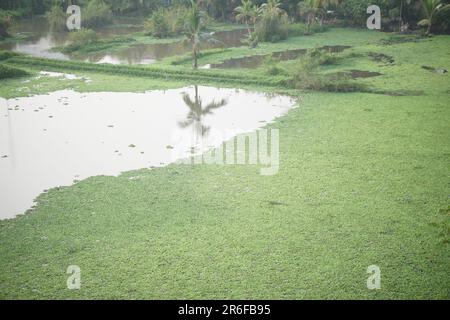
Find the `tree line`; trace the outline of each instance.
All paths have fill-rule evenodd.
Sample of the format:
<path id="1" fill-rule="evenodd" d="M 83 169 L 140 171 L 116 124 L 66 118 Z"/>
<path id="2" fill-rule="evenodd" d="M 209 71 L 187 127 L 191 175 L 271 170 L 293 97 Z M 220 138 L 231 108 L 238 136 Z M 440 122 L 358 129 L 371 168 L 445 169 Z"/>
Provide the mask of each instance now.
<path id="1" fill-rule="evenodd" d="M 302 0 L 210 0 L 197 0 L 198 6 L 214 19 L 227 22 L 236 21 L 236 14 L 241 14 L 236 12 L 236 8 L 241 8 L 249 10 L 260 8 L 266 4 L 284 11 L 291 22 L 303 22 L 310 26 L 314 24 L 326 24 L 332 22 L 338 25 L 364 27 L 367 16 L 366 10 L 369 5 L 378 5 L 382 11 L 382 26 L 385 31 L 396 31 L 416 29 L 423 27 L 430 33 L 450 33 L 450 10 L 448 10 L 450 0 Z M 48 14 L 53 8 L 58 7 L 64 8 L 72 4 L 79 5 L 85 9 L 86 17 L 93 21 L 92 25 L 101 24 L 102 20 L 108 21 L 113 16 L 129 16 L 150 15 L 156 11 L 173 6 L 190 6 L 191 0 L 1 0 L 0 5 L 0 36 L 5 36 L 7 27 L 13 19 Z M 237 19 L 241 22 L 249 24 L 248 19 Z"/>

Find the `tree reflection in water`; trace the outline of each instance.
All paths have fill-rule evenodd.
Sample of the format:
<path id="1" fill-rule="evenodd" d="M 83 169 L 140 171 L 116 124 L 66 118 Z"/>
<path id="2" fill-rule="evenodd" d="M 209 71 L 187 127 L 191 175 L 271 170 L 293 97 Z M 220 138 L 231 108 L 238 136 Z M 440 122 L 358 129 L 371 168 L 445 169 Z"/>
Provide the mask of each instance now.
<path id="1" fill-rule="evenodd" d="M 183 96 L 184 103 L 188 106 L 189 112 L 185 121 L 179 122 L 179 126 L 184 129 L 185 128 L 192 127 L 194 136 L 194 140 L 197 145 L 200 139 L 208 135 L 210 128 L 209 126 L 205 126 L 203 122 L 205 117 L 208 115 L 213 114 L 213 111 L 222 107 L 226 105 L 228 101 L 224 99 L 217 101 L 213 101 L 204 107 L 203 106 L 203 102 L 198 92 L 198 87 L 196 84 L 194 87 L 195 91 L 195 95 L 193 100 L 186 92 Z"/>

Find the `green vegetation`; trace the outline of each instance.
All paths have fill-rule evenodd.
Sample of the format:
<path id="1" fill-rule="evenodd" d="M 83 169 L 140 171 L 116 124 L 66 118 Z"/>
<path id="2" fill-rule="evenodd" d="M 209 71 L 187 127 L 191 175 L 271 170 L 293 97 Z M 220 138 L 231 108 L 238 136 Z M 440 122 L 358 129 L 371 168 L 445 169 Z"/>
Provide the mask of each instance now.
<path id="1" fill-rule="evenodd" d="M 442 209 L 438 211 L 436 215 L 434 220 L 430 224 L 434 226 L 438 229 L 439 235 L 441 238 L 443 243 L 449 244 L 450 242 L 450 206 L 445 209 Z"/>
<path id="2" fill-rule="evenodd" d="M 5 79 L 18 77 L 22 77 L 30 74 L 21 69 L 1 64 L 0 65 L 0 79 Z"/>
<path id="3" fill-rule="evenodd" d="M 426 34 L 428 35 L 431 33 L 431 29 L 435 21 L 436 17 L 436 16 L 445 11 L 450 9 L 450 4 L 446 5 L 445 6 L 441 0 L 422 0 L 422 4 L 426 15 L 426 18 L 418 22 L 418 24 L 422 26 L 426 26 L 427 28 Z"/>
<path id="4" fill-rule="evenodd" d="M 82 21 L 83 26 L 89 28 L 102 26 L 110 24 L 112 21 L 112 13 L 110 7 L 102 0 L 92 0 L 82 9 L 83 15 L 83 23 Z"/>
<path id="5" fill-rule="evenodd" d="M 261 177 L 257 166 L 190 166 L 174 165 L 152 170 L 146 169 L 125 173 L 119 177 L 93 177 L 69 187 L 53 189 L 39 197 L 37 206 L 26 215 L 0 223 L 0 264 L 5 271 L 0 275 L 1 298 L 67 298 L 74 299 L 93 298 L 180 299 L 185 298 L 364 299 L 448 299 L 450 251 L 448 245 L 448 195 L 450 191 L 448 178 L 449 136 L 448 117 L 449 77 L 424 70 L 420 67 L 431 58 L 433 65 L 450 68 L 446 54 L 449 44 L 448 35 L 423 41 L 383 45 L 375 38 L 344 53 L 338 58 L 319 67 L 320 72 L 334 73 L 349 67 L 381 72 L 384 76 L 361 80 L 386 90 L 398 89 L 423 90 L 423 95 L 398 97 L 377 94 L 305 92 L 247 84 L 239 86 L 299 96 L 299 107 L 267 127 L 279 129 L 282 139 L 280 173 L 272 177 Z M 122 89 L 133 90 L 190 85 L 190 81 L 174 82 L 90 73 L 79 69 L 82 74 L 93 78 L 93 84 L 71 83 L 79 91 Z M 66 267 L 76 263 L 82 268 L 82 290 L 74 292 L 66 289 Z M 382 272 L 382 290 L 370 291 L 366 288 L 366 267 L 373 264 L 380 265 Z M 331 44 L 323 33 L 307 37 L 319 47 Z M 0 95 L 22 85 L 16 80 L 6 80 L 7 89 L 2 85 Z M 41 80 L 40 85 L 49 82 L 49 90 L 58 83 L 55 79 Z M 356 40 L 359 31 L 353 31 Z M 365 30 L 367 40 L 371 33 Z"/>
<path id="6" fill-rule="evenodd" d="M 168 8 L 160 8 L 152 14 L 148 20 L 145 24 L 145 29 L 148 34 L 158 38 L 162 38 L 179 35 L 183 33 L 185 28 L 185 24 L 188 16 L 188 9 L 184 6 L 179 5 Z"/>
<path id="7" fill-rule="evenodd" d="M 66 89 L 82 92 L 117 91 L 141 91 L 184 87 L 195 84 L 263 91 L 269 94 L 287 94 L 298 99 L 298 107 L 265 127 L 280 131 L 280 169 L 278 174 L 268 177 L 259 175 L 259 166 L 225 166 L 172 164 L 167 167 L 126 172 L 118 177 L 92 177 L 69 186 L 54 188 L 40 195 L 35 206 L 25 214 L 9 220 L 0 220 L 0 299 L 389 299 L 450 299 L 450 178 L 448 174 L 450 154 L 449 100 L 450 75 L 436 70 L 450 70 L 450 35 L 423 36 L 418 32 L 407 35 L 331 26 L 328 11 L 335 11 L 336 24 L 348 25 L 360 19 L 365 23 L 367 1 L 317 1 L 299 5 L 299 1 L 243 1 L 239 10 L 234 11 L 229 1 L 191 2 L 184 30 L 192 47 L 192 53 L 165 59 L 153 65 L 109 65 L 38 58 L 10 52 L 0 52 L 0 97 L 11 98 Z M 66 52 L 108 52 L 141 43 L 162 43 L 182 40 L 181 35 L 174 37 L 168 23 L 169 38 L 157 39 L 158 31 L 166 32 L 167 10 L 151 1 L 122 2 L 105 0 L 101 2 L 114 14 L 143 11 L 158 22 L 151 28 L 153 37 L 139 33 L 107 39 L 96 39 L 92 30 L 71 33 L 72 43 Z M 203 11 L 226 22 L 237 18 L 252 35 L 253 45 L 200 51 L 199 45 L 204 38 Z M 384 1 L 390 29 L 413 29 L 424 16 L 420 1 Z M 202 65 L 262 56 L 262 64 L 255 68 L 222 70 L 196 68 Z M 74 291 L 66 289 L 67 266 L 76 264 L 82 268 L 82 289 Z M 382 271 L 382 289 L 371 291 L 366 288 L 367 266 L 379 265 Z M 91 80 L 65 80 L 37 75 L 41 70 L 73 73 Z M 446 32 L 446 10 L 430 19 L 428 32 Z M 201 101 L 201 91 L 192 99 L 181 97 L 196 117 Z M 285 61 L 276 53 L 297 50 L 300 56 Z M 3 1 L 1 9 L 17 10 L 13 1 Z M 31 0 L 17 0 L 24 6 L 38 3 Z M 225 22 L 215 28 L 236 28 Z M 52 6 L 42 1 L 43 13 Z M 224 101 L 216 101 L 208 108 L 213 109 Z"/>
<path id="8" fill-rule="evenodd" d="M 30 68 L 43 68 L 47 70 L 64 70 L 69 71 L 94 72 L 107 74 L 157 78 L 162 79 L 191 81 L 200 82 L 205 81 L 209 83 L 218 83 L 225 82 L 232 83 L 236 85 L 243 84 L 255 84 L 271 86 L 280 86 L 279 79 L 269 79 L 262 77 L 245 76 L 237 72 L 211 72 L 207 70 L 199 70 L 195 72 L 191 70 L 170 68 L 160 68 L 156 66 L 143 67 L 139 66 L 96 64 L 73 61 L 63 61 L 41 58 L 33 58 L 22 56 L 16 56 L 6 61 L 9 63 Z"/>
<path id="9" fill-rule="evenodd" d="M 93 30 L 82 28 L 82 29 L 75 31 L 71 32 L 69 36 L 70 46 L 71 50 L 75 50 L 75 48 L 77 48 L 91 44 L 97 41 L 97 34 Z"/>
<path id="10" fill-rule="evenodd" d="M 52 30 L 56 31 L 60 31 L 65 30 L 66 26 L 66 22 L 67 16 L 60 6 L 58 5 L 53 5 L 50 10 L 46 13 L 46 17 Z"/>
<path id="11" fill-rule="evenodd" d="M 196 0 L 191 0 L 191 6 L 189 11 L 187 15 L 185 30 L 186 39 L 192 47 L 193 68 L 196 69 L 198 68 L 198 56 L 200 52 L 200 45 L 202 41 L 207 41 L 211 40 L 211 36 L 207 33 L 203 32 L 205 28 L 205 14 L 200 8 Z"/>
<path id="12" fill-rule="evenodd" d="M 249 44 L 253 47 L 255 47 L 257 43 L 257 39 L 255 39 L 252 33 L 252 28 L 254 28 L 259 17 L 261 13 L 261 9 L 257 5 L 253 4 L 251 0 L 242 0 L 242 5 L 235 8 L 236 19 L 237 21 L 246 25 L 248 32 L 248 37 L 250 41 L 254 41 Z"/>
<path id="13" fill-rule="evenodd" d="M 12 19 L 11 15 L 6 12 L 4 12 L 0 11 L 0 40 L 6 38 L 10 37 L 8 30 L 11 24 L 12 20 Z"/>
<path id="14" fill-rule="evenodd" d="M 430 14 L 433 10 L 428 11 L 428 8 L 433 8 L 442 3 L 443 6 L 450 4 L 449 0 L 329 0 L 283 0 L 280 7 L 289 13 L 291 19 L 303 22 L 309 25 L 315 23 L 315 17 L 321 23 L 328 23 L 335 20 L 344 25 L 362 26 L 367 19 L 366 8 L 372 4 L 381 6 L 384 30 L 399 30 L 417 29 L 417 23 L 423 19 L 429 19 Z M 83 11 L 87 11 L 88 25 L 83 26 L 90 28 L 110 22 L 110 16 L 126 15 L 133 16 L 139 15 L 148 16 L 166 6 L 166 1 L 154 0 L 126 1 L 119 0 L 81 0 L 76 3 L 83 5 Z M 0 4 L 0 11 L 8 11 L 15 17 L 22 17 L 46 14 L 55 2 L 51 0 L 3 0 Z M 235 0 L 207 0 L 200 3 L 202 10 L 206 11 L 212 18 L 224 21 L 231 21 L 235 19 L 235 8 L 240 4 Z M 448 11 L 435 16 L 430 32 L 441 33 L 450 31 L 450 12 Z M 189 1 L 177 0 L 172 2 L 174 6 L 187 5 Z M 252 0 L 251 4 L 260 7 L 267 0 Z"/>
<path id="15" fill-rule="evenodd" d="M 260 11 L 261 11 L 260 16 L 257 21 L 255 28 L 255 34 L 258 40 L 258 41 L 271 42 L 275 42 L 286 39 L 288 35 L 288 18 L 287 14 L 281 7 L 281 2 L 278 0 L 268 0 L 268 2 L 263 4 Z"/>

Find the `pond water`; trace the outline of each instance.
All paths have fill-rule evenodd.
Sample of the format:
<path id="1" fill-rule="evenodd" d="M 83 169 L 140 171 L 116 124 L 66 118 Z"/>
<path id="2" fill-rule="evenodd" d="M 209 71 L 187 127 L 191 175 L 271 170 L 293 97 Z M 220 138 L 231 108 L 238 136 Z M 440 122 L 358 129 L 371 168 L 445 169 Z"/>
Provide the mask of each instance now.
<path id="1" fill-rule="evenodd" d="M 136 169 L 163 166 L 189 155 L 192 149 L 197 153 L 201 153 L 239 134 L 255 130 L 287 112 L 296 103 L 291 97 L 270 95 L 240 90 L 196 86 L 178 89 L 132 93 L 109 92 L 81 93 L 69 90 L 59 91 L 43 95 L 11 99 L 0 98 L 0 218 L 10 218 L 32 207 L 34 199 L 41 193 L 53 187 L 70 185 L 75 181 L 98 175 L 118 175 L 122 172 Z"/>
<path id="2" fill-rule="evenodd" d="M 248 68 L 252 69 L 257 68 L 270 56 L 277 60 L 281 61 L 294 60 L 305 54 L 308 51 L 305 49 L 292 49 L 294 50 L 289 50 L 277 52 L 273 52 L 272 54 L 262 55 L 257 55 L 235 58 L 228 59 L 220 63 L 213 64 L 209 64 L 201 67 L 204 69 L 216 68 L 223 69 L 236 69 Z M 339 53 L 351 47 L 349 46 L 325 46 L 318 49 L 331 53 Z"/>
<path id="3" fill-rule="evenodd" d="M 37 18 L 24 22 L 20 22 L 12 28 L 12 32 L 18 34 L 31 35 L 30 37 L 22 41 L 4 43 L 0 44 L 0 50 L 9 50 L 28 54 L 39 57 L 67 60 L 82 60 L 97 63 L 124 64 L 150 64 L 167 57 L 188 53 L 191 49 L 189 45 L 183 41 L 177 41 L 169 43 L 163 43 L 143 45 L 137 45 L 113 54 L 102 53 L 83 56 L 71 56 L 58 52 L 52 51 L 52 48 L 63 46 L 68 43 L 68 32 L 52 32 L 46 20 L 42 18 Z M 243 29 L 238 30 L 217 32 L 212 35 L 217 41 L 214 43 L 204 45 L 203 49 L 241 46 L 241 40 L 247 35 L 247 31 Z M 133 32 L 140 31 L 140 27 L 110 28 L 100 29 L 96 31 L 99 37 L 103 39 Z"/>
<path id="4" fill-rule="evenodd" d="M 113 54 L 97 54 L 91 55 L 85 60 L 87 61 L 97 63 L 124 64 L 150 64 L 167 57 L 189 53 L 192 49 L 190 45 L 184 41 L 175 41 L 177 42 L 166 43 L 162 43 L 147 45 L 136 45 L 129 48 Z M 209 43 L 203 44 L 201 48 L 203 49 L 224 48 L 240 46 L 242 45 L 241 40 L 247 35 L 247 31 L 242 29 L 218 32 L 213 33 L 213 37 L 216 41 Z"/>
<path id="5" fill-rule="evenodd" d="M 62 46 L 66 44 L 68 40 L 68 32 L 52 32 L 45 18 L 36 18 L 19 21 L 11 29 L 11 33 L 27 36 L 26 40 L 2 43 L 0 45 L 0 50 L 9 50 L 32 55 L 33 56 L 48 58 L 67 60 L 71 58 L 69 56 L 59 52 L 55 52 L 50 49 Z M 105 28 L 97 30 L 97 33 L 100 38 L 107 38 L 138 31 L 142 28 L 138 27 L 130 27 L 129 26 L 122 28 Z"/>

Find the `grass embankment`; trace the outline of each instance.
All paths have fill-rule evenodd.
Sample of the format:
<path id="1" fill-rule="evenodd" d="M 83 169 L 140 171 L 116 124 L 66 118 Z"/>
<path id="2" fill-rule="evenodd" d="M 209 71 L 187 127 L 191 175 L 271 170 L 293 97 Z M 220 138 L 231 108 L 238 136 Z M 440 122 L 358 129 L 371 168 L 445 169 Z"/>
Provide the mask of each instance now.
<path id="1" fill-rule="evenodd" d="M 225 82 L 238 85 L 241 84 L 257 84 L 263 86 L 279 86 L 285 84 L 277 79 L 270 79 L 266 77 L 259 77 L 247 76 L 239 72 L 198 70 L 188 70 L 173 68 L 159 68 L 156 66 L 150 66 L 146 67 L 142 66 L 126 65 L 95 64 L 85 62 L 56 60 L 43 58 L 35 58 L 20 56 L 9 58 L 6 62 L 17 65 L 24 66 L 31 68 L 44 68 L 50 70 L 60 70 L 80 72 L 90 72 L 129 76 L 155 78 L 171 80 L 172 79 L 197 82 L 202 83 L 216 83 Z"/>
<path id="2" fill-rule="evenodd" d="M 219 49 L 214 50 L 207 54 L 203 54 L 199 60 L 199 65 L 222 62 L 228 59 L 247 57 L 255 55 L 266 55 L 276 52 L 299 49 L 312 49 L 327 45 L 331 46 L 335 45 L 354 46 L 360 46 L 379 41 L 388 37 L 385 33 L 369 33 L 365 30 L 352 29 L 346 28 L 332 28 L 325 32 L 315 34 L 311 36 L 298 36 L 290 37 L 286 40 L 275 43 L 259 43 L 257 48 L 250 48 L 247 46 L 243 46 L 235 48 Z M 182 57 L 172 57 L 164 60 L 161 64 L 172 64 L 181 65 L 186 67 L 190 67 L 191 63 L 189 59 L 189 55 Z"/>
<path id="3" fill-rule="evenodd" d="M 429 41 L 402 43 L 384 47 L 373 43 L 359 48 L 357 54 L 337 65 L 323 66 L 320 71 L 325 73 L 365 67 L 373 71 L 382 71 L 383 76 L 361 80 L 385 90 L 422 90 L 421 96 L 394 96 L 363 93 L 344 94 L 313 92 L 301 94 L 300 107 L 268 126 L 280 130 L 280 172 L 272 177 L 260 176 L 257 166 L 189 166 L 173 165 L 163 168 L 128 172 L 118 177 L 93 177 L 69 187 L 53 189 L 39 197 L 37 206 L 29 214 L 10 220 L 0 222 L 0 298 L 128 298 L 147 299 L 190 298 L 281 299 L 285 298 L 368 299 L 450 299 L 450 280 L 449 215 L 450 176 L 449 75 L 433 73 L 422 68 L 424 64 L 449 69 L 449 37 L 436 37 Z M 97 84 L 107 90 L 117 85 L 108 81 L 123 79 L 140 90 L 142 82 L 164 86 L 164 82 L 111 75 L 96 75 Z M 69 265 L 81 266 L 82 289 L 74 292 L 66 288 L 66 270 Z M 382 290 L 369 291 L 366 286 L 367 266 L 376 264 L 381 268 Z M 377 50 L 393 58 L 394 64 L 374 60 L 367 54 Z M 7 80 L 11 90 L 17 85 L 13 80 Z M 80 90 L 88 90 L 89 84 L 80 84 Z M 331 44 L 318 41 L 318 46 Z M 290 94 L 301 93 L 291 89 Z"/>
<path id="4" fill-rule="evenodd" d="M 419 68 L 415 74 L 409 71 L 418 65 L 427 63 L 422 58 L 427 50 L 446 51 L 447 37 L 436 37 L 431 43 L 429 39 L 413 39 L 405 37 L 407 41 L 389 45 L 385 43 L 393 37 L 380 33 L 369 33 L 363 30 L 333 29 L 328 32 L 308 37 L 295 37 L 279 44 L 262 44 L 257 51 L 244 47 L 207 51 L 200 58 L 215 63 L 223 61 L 224 53 L 239 56 L 243 51 L 245 56 L 252 54 L 265 55 L 283 50 L 312 49 L 327 46 L 346 46 L 351 48 L 341 53 L 330 55 L 331 61 L 320 65 L 310 74 L 299 67 L 301 63 L 297 60 L 279 62 L 275 60 L 256 69 L 246 69 L 244 73 L 240 69 L 221 70 L 216 69 L 195 71 L 188 65 L 174 62 L 189 61 L 190 57 L 167 59 L 151 66 L 107 65 L 73 61 L 69 62 L 22 56 L 9 57 L 5 62 L 22 67 L 71 72 L 91 72 L 133 77 L 160 79 L 178 82 L 187 81 L 192 83 L 231 86 L 229 85 L 270 88 L 277 91 L 290 88 L 310 89 L 302 81 L 313 82 L 312 89 L 326 91 L 359 91 L 398 96 L 423 94 L 424 88 L 435 90 L 431 83 L 422 80 L 431 76 L 429 72 Z M 337 74 L 350 74 L 354 70 L 359 71 L 378 72 L 381 76 L 372 78 L 344 79 L 335 78 Z M 420 51 L 419 55 L 406 58 L 395 53 L 399 51 L 404 52 L 411 49 Z M 446 64 L 446 58 L 444 54 L 433 61 L 437 66 Z M 408 77 L 409 81 L 402 81 L 402 76 Z M 304 78 L 300 81 L 296 80 L 300 74 Z M 394 53 L 399 58 L 392 58 Z"/>
<path id="5" fill-rule="evenodd" d="M 29 73 L 21 69 L 1 64 L 0 65 L 0 79 L 4 79 L 15 78 L 23 77 L 29 75 Z"/>

